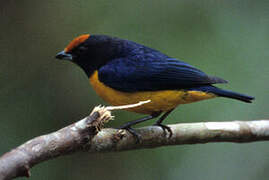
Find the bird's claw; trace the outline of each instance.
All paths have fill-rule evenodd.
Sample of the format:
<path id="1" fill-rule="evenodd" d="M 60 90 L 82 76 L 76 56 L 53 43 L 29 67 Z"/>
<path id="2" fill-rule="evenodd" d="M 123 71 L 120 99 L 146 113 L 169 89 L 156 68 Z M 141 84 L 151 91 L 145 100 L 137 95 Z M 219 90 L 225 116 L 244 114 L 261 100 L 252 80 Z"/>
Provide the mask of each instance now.
<path id="1" fill-rule="evenodd" d="M 136 144 L 139 144 L 141 141 L 141 135 L 140 135 L 132 128 L 128 126 L 122 126 L 118 129 L 123 129 L 129 132 L 135 139 L 136 140 Z"/>
<path id="2" fill-rule="evenodd" d="M 162 128 L 166 136 L 166 129 L 169 134 L 169 136 L 167 137 L 171 138 L 173 134 L 173 133 L 170 127 L 166 125 L 156 123 L 156 124 L 153 125 L 158 126 Z"/>

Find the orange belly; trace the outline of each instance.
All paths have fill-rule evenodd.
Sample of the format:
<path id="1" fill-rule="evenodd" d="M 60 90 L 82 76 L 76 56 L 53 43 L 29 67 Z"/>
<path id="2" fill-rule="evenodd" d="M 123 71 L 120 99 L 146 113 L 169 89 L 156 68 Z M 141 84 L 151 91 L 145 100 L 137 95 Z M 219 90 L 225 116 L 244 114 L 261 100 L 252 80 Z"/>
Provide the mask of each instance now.
<path id="1" fill-rule="evenodd" d="M 176 107 L 180 104 L 185 104 L 203 100 L 213 98 L 217 96 L 215 94 L 198 91 L 173 90 L 149 91 L 131 93 L 127 92 L 122 92 L 111 88 L 100 82 L 98 77 L 98 73 L 96 70 L 90 78 L 90 82 L 97 94 L 101 97 L 107 102 L 113 105 L 122 105 L 133 104 L 142 101 L 151 100 L 151 102 L 138 107 L 127 109 L 129 111 L 146 114 L 151 114 L 154 112 L 161 112 L 159 111 L 165 112 L 170 110 Z"/>

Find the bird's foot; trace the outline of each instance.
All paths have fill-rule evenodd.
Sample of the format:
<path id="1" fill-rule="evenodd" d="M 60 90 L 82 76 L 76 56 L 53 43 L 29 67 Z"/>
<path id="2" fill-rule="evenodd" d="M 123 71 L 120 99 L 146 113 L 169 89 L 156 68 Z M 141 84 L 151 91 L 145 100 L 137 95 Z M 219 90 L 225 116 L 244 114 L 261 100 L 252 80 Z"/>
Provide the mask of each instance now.
<path id="1" fill-rule="evenodd" d="M 130 133 L 131 135 L 132 133 L 132 135 L 135 139 L 136 140 L 136 144 L 139 144 L 141 141 L 141 135 L 138 134 L 134 129 L 129 126 L 122 126 L 118 128 L 120 129 L 124 129 Z"/>
<path id="2" fill-rule="evenodd" d="M 173 133 L 170 127 L 166 125 L 159 123 L 157 123 L 153 124 L 156 126 L 160 126 L 163 130 L 166 136 L 166 129 L 169 134 L 169 136 L 167 137 L 171 138 L 173 134 Z"/>

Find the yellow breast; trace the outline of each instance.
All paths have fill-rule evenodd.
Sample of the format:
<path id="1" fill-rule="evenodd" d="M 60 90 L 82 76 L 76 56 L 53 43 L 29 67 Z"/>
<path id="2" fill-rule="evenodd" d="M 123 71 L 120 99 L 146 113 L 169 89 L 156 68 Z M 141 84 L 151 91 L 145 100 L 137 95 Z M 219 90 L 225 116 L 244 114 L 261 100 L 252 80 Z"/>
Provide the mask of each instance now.
<path id="1" fill-rule="evenodd" d="M 174 108 L 180 104 L 185 104 L 216 97 L 213 93 L 209 93 L 197 91 L 173 90 L 152 91 L 136 92 L 135 93 L 123 92 L 113 89 L 100 82 L 98 76 L 98 71 L 95 71 L 90 78 L 90 82 L 97 94 L 110 104 L 115 105 L 121 105 L 132 104 L 136 103 L 140 101 L 151 100 L 151 102 L 135 108 L 133 108 L 127 110 L 139 113 L 147 114 L 151 114 L 154 112 L 158 112 L 160 111 L 165 112 L 170 110 Z"/>

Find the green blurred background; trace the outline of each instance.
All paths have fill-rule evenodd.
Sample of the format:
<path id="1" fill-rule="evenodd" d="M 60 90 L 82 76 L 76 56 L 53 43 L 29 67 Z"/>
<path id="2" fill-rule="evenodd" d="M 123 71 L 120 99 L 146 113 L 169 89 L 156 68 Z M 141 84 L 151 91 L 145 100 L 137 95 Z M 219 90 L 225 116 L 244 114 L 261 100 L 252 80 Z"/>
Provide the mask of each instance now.
<path id="1" fill-rule="evenodd" d="M 0 150 L 1 154 L 33 137 L 54 131 L 86 116 L 95 105 L 105 104 L 94 92 L 81 69 L 68 62 L 58 61 L 54 58 L 55 54 L 60 51 L 75 37 L 84 33 L 111 35 L 135 41 L 159 50 L 173 57 L 179 58 L 201 69 L 211 75 L 216 75 L 230 81 L 230 84 L 218 86 L 255 96 L 256 100 L 252 104 L 221 98 L 201 102 L 180 107 L 167 118 L 167 123 L 211 121 L 222 121 L 264 119 L 268 118 L 269 94 L 269 60 L 269 1 L 263 0 L 235 0 L 231 1 L 209 0 L 194 1 L 190 0 L 148 0 L 142 1 L 120 0 L 116 1 L 106 0 L 93 1 L 81 0 L 39 1 L 33 0 L 1 1 L 0 12 L 1 29 L 0 36 L 0 52 L 1 56 L 0 75 L 0 112 L 1 116 L 0 127 Z M 215 180 L 240 179 L 245 180 L 268 179 L 269 173 L 269 144 L 265 142 L 246 144 L 216 143 L 197 145 L 175 146 L 115 153 L 95 154 L 79 153 L 54 159 L 38 165 L 32 169 L 32 179 L 44 180 L 51 179 L 74 179 L 78 180 L 89 179 L 111 180 L 128 179 L 132 180 L 143 179 L 200 179 Z M 116 120 L 106 125 L 116 127 L 127 121 L 142 116 L 123 111 L 114 113 Z M 153 124 L 149 122 L 143 125 Z"/>

